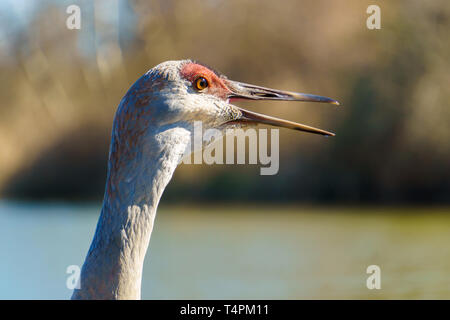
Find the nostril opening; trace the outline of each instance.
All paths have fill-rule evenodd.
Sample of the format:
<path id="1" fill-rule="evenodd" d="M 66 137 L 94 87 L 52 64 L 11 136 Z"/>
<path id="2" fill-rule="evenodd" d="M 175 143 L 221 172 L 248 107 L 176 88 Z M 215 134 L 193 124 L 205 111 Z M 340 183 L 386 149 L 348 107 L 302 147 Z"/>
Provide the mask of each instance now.
<path id="1" fill-rule="evenodd" d="M 255 96 L 266 98 L 277 98 L 278 96 L 278 95 L 271 93 L 255 93 Z"/>

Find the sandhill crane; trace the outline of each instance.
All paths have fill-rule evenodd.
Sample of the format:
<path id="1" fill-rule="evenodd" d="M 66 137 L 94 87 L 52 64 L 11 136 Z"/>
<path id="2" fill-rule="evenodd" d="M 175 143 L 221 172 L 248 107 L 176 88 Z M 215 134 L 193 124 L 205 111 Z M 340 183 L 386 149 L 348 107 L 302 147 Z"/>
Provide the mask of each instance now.
<path id="1" fill-rule="evenodd" d="M 244 127 L 250 124 L 265 124 L 325 135 L 333 135 L 333 133 L 301 124 L 264 115 L 249 111 L 230 104 L 231 99 L 307 101 L 340 104 L 335 100 L 320 96 L 276 90 L 233 81 L 201 64 L 190 60 L 164 62 L 151 69 L 134 83 L 120 102 L 114 120 L 111 140 L 106 184 L 102 209 L 95 234 L 81 271 L 80 288 L 73 291 L 72 299 L 140 299 L 143 264 L 154 223 L 156 210 L 161 196 L 175 169 L 180 162 L 191 139 L 194 121 L 202 121 L 203 128 L 217 128 L 221 130 L 231 127 Z"/>

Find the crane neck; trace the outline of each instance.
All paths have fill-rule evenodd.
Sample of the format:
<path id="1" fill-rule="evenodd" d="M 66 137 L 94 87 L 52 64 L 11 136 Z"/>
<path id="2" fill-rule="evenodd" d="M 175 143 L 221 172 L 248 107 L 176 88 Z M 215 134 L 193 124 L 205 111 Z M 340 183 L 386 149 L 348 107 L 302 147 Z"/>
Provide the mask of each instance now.
<path id="1" fill-rule="evenodd" d="M 189 130 L 179 126 L 163 128 L 157 131 L 149 129 L 137 138 L 133 136 L 137 141 L 129 141 L 129 134 L 122 136 L 120 131 L 113 130 L 109 159 L 107 180 L 103 205 L 94 237 L 81 272 L 80 283 L 80 289 L 75 289 L 72 299 L 140 299 L 143 264 L 153 228 L 157 206 L 164 190 L 171 178 L 175 169 L 180 162 L 190 141 Z"/>

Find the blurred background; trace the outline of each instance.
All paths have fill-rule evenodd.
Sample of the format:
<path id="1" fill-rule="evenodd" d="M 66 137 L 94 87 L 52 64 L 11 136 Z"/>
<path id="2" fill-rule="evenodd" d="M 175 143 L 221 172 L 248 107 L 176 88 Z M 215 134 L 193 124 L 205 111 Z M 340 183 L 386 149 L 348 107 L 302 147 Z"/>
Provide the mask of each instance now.
<path id="1" fill-rule="evenodd" d="M 116 107 L 128 88 L 146 71 L 161 61 L 192 58 L 213 66 L 232 79 L 264 86 L 327 96 L 340 100 L 342 107 L 305 103 L 242 102 L 242 107 L 333 131 L 337 136 L 331 139 L 280 129 L 280 169 L 276 176 L 261 176 L 257 165 L 180 165 L 164 194 L 144 270 L 143 298 L 273 298 L 280 299 L 317 298 L 450 298 L 450 248 L 446 245 L 450 239 L 450 43 L 447 36 L 450 25 L 450 3 L 446 1 L 364 1 L 287 0 L 282 2 L 254 0 L 155 1 L 99 0 L 91 1 L 21 0 L 0 0 L 0 252 L 0 299 L 65 299 L 72 294 L 66 287 L 66 266 L 82 264 L 98 219 L 104 187 L 111 126 Z M 366 266 L 378 264 L 382 271 L 382 290 L 366 289 Z M 366 8 L 373 3 L 381 7 L 381 30 L 368 30 Z M 73 3 L 81 8 L 81 30 L 68 30 L 66 8 Z"/>

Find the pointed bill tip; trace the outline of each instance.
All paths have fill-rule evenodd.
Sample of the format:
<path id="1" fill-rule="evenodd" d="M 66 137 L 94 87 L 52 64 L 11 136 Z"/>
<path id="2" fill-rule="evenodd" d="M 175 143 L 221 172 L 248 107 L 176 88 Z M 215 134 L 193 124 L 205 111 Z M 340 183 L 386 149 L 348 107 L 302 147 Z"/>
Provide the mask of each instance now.
<path id="1" fill-rule="evenodd" d="M 337 106 L 341 106 L 341 103 L 338 101 L 334 100 L 329 103 L 336 105 Z"/>
<path id="2" fill-rule="evenodd" d="M 331 104 L 338 106 L 342 105 L 340 103 L 340 102 L 334 99 L 322 96 L 313 95 L 307 94 L 297 94 L 297 96 L 300 101 L 315 102 L 319 102 Z"/>

